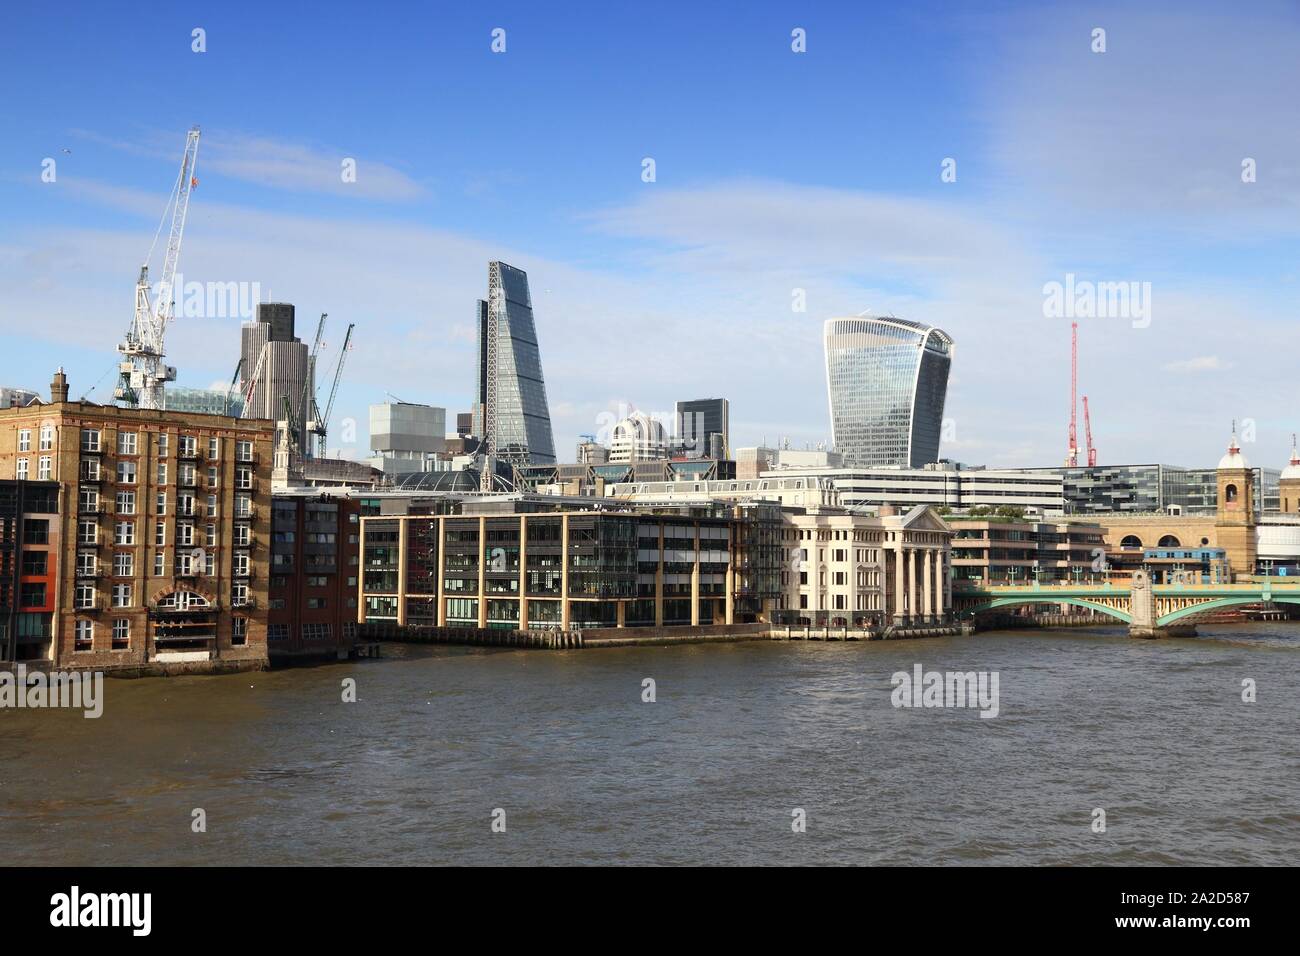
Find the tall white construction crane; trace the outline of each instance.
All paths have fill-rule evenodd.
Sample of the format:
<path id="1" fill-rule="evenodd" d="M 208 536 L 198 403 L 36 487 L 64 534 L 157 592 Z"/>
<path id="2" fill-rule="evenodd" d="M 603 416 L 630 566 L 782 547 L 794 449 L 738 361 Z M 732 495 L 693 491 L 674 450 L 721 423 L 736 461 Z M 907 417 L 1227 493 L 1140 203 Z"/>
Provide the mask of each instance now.
<path id="1" fill-rule="evenodd" d="M 163 363 L 166 325 L 173 317 L 173 287 L 190 197 L 197 182 L 195 167 L 200 131 L 196 125 L 188 133 L 180 172 L 137 282 L 134 321 L 123 342 L 118 345 L 118 351 L 125 357 L 119 366 L 119 384 L 115 391 L 116 399 L 141 408 L 158 409 L 164 408 L 164 384 L 176 379 L 176 369 Z M 151 298 L 149 261 L 170 211 L 171 225 L 161 276 Z"/>
<path id="2" fill-rule="evenodd" d="M 315 435 L 318 443 L 318 457 L 327 457 L 326 445 L 328 425 L 336 397 L 347 353 L 350 349 L 354 324 L 349 322 L 335 368 L 329 396 L 323 414 L 318 407 L 314 408 L 315 418 L 307 423 L 306 432 Z"/>

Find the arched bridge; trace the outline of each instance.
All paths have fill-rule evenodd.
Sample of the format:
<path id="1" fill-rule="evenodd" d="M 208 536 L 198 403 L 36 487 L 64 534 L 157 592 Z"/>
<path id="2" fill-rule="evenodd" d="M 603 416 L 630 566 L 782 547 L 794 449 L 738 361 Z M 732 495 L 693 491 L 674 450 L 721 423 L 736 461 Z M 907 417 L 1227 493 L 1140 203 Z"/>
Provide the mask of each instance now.
<path id="1" fill-rule="evenodd" d="M 1134 587 L 1128 584 L 1064 584 L 1040 585 L 1035 583 L 981 586 L 958 586 L 953 589 L 954 610 L 960 618 L 972 618 L 981 612 L 1020 605 L 1050 603 L 1087 608 L 1135 628 L 1167 629 L 1193 624 L 1195 616 L 1224 608 L 1270 602 L 1278 604 L 1300 604 L 1300 582 L 1266 579 L 1261 582 L 1242 583 L 1137 585 L 1139 593 L 1144 587 L 1149 594 L 1150 610 L 1140 606 L 1134 615 Z"/>

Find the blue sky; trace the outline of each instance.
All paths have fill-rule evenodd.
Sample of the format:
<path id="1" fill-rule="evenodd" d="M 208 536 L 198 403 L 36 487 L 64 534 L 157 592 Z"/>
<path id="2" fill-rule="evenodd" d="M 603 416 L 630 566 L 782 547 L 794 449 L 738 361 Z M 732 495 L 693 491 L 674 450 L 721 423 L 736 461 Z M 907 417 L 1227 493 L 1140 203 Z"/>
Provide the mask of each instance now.
<path id="1" fill-rule="evenodd" d="M 1232 418 L 1253 420 L 1252 461 L 1280 467 L 1300 421 L 1294 398 L 1300 205 L 1300 17 L 1294 4 L 1253 4 L 1249 18 L 1214 5 L 872 4 L 322 4 L 63 6 L 56 18 L 31 4 L 11 8 L 0 42 L 0 115 L 0 318 L 7 333 L 0 382 L 44 388 L 54 365 L 66 365 L 75 391 L 104 399 L 116 344 L 129 322 L 135 271 L 149 246 L 190 124 L 204 128 L 180 272 L 191 282 L 258 282 L 265 297 L 295 302 L 302 335 L 328 310 L 336 344 L 347 321 L 358 325 L 331 432 L 343 455 L 364 455 L 366 406 L 385 394 L 467 410 L 472 381 L 474 300 L 485 293 L 487 259 L 499 257 L 529 271 L 558 449 L 567 458 L 578 434 L 598 431 L 621 406 L 665 412 L 675 400 L 723 394 L 732 400 L 733 444 L 830 439 L 819 331 L 824 318 L 875 309 L 941 325 L 957 339 L 945 455 L 976 464 L 1055 464 L 1063 454 L 1068 413 L 1068 320 L 1044 317 L 1042 285 L 1065 278 L 1152 283 L 1151 324 L 1139 329 L 1120 317 L 1081 320 L 1081 389 L 1089 394 L 1101 460 L 1213 464 Z M 237 356 L 238 318 L 179 318 L 169 333 L 169 359 L 192 386 L 228 380 Z M 356 443 L 339 442 L 341 417 L 360 423 Z M 1242 158 L 1257 160 L 1257 182 L 1241 183 Z M 341 159 L 357 160 L 357 182 L 340 181 Z M 807 53 L 791 52 L 793 28 L 807 30 Z M 41 182 L 43 158 L 57 160 L 57 181 Z M 940 163 L 955 158 L 957 182 L 941 182 Z M 489 49 L 495 27 L 506 29 L 506 53 Z M 1106 29 L 1106 53 L 1091 51 L 1093 28 Z M 207 52 L 191 51 L 193 28 L 206 30 Z M 656 160 L 656 182 L 641 181 L 642 158 Z M 807 312 L 791 311 L 793 289 L 806 289 Z"/>

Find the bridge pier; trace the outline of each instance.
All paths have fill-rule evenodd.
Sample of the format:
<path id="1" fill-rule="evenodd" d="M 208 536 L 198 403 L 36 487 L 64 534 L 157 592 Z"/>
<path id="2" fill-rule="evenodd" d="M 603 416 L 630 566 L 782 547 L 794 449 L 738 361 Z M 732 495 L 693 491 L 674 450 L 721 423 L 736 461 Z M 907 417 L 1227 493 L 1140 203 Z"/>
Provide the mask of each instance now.
<path id="1" fill-rule="evenodd" d="M 1144 569 L 1133 572 L 1130 591 L 1131 621 L 1128 634 L 1131 638 L 1152 639 L 1167 637 L 1185 637 L 1196 636 L 1195 624 L 1158 625 L 1155 597 L 1149 574 Z"/>

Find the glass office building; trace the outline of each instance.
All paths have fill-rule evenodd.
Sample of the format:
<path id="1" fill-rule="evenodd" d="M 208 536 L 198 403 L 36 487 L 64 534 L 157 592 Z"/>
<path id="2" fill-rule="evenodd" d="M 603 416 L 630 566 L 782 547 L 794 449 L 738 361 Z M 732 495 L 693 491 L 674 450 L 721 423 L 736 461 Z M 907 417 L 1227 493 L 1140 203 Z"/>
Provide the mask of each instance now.
<path id="1" fill-rule="evenodd" d="M 903 319 L 866 315 L 857 317 L 828 319 L 824 326 L 827 381 L 834 443 L 846 467 L 892 467 L 917 468 L 938 460 L 944 403 L 953 347 L 953 339 L 938 328 Z"/>
<path id="2" fill-rule="evenodd" d="M 526 273 L 499 261 L 489 263 L 489 299 L 478 303 L 479 352 L 475 415 L 478 434 L 491 442 L 490 447 L 497 458 L 518 465 L 555 463 L 556 459 L 548 404 Z M 495 416 L 492 422 L 487 411 L 490 391 L 495 391 Z M 493 344 L 495 348 L 495 369 L 488 367 Z"/>

